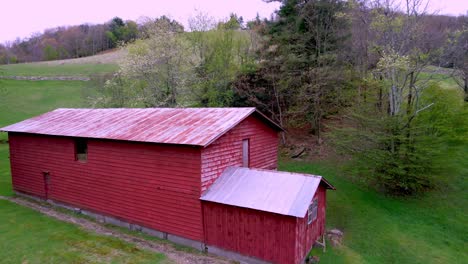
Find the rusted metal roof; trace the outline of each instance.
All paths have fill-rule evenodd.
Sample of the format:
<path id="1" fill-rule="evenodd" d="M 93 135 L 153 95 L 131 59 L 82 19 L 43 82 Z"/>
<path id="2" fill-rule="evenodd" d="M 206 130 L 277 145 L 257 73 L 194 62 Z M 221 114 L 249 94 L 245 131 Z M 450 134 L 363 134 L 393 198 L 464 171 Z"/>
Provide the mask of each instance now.
<path id="1" fill-rule="evenodd" d="M 320 183 L 323 182 L 330 190 L 335 188 L 321 177 L 312 175 L 266 170 L 237 167 L 228 167 L 222 174 L 201 198 L 201 200 L 270 212 L 285 215 L 300 217 L 304 217 L 308 209 L 308 207 Z"/>
<path id="2" fill-rule="evenodd" d="M 250 115 L 255 114 L 275 129 L 282 130 L 279 126 L 251 107 L 245 108 L 146 108 L 142 109 L 132 108 L 100 109 L 58 109 L 44 114 L 0 129 L 7 132 L 19 132 L 50 135 L 121 140 L 131 141 L 206 146 L 224 134 Z"/>

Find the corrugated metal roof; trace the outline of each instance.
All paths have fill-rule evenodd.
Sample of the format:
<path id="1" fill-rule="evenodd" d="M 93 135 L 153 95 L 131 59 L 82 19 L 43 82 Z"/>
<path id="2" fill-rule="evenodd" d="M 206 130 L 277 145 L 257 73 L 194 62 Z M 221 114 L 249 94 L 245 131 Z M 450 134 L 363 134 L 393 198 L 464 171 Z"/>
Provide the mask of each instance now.
<path id="1" fill-rule="evenodd" d="M 325 181 L 321 176 L 266 170 L 235 167 L 228 167 L 222 174 L 201 198 L 201 200 L 242 207 L 297 217 L 304 217 L 311 201 L 321 181 L 322 181 L 331 189 L 335 188 Z"/>
<path id="2" fill-rule="evenodd" d="M 63 136 L 110 139 L 132 141 L 203 146 L 208 145 L 253 113 L 257 113 L 259 117 L 277 129 L 282 129 L 254 109 L 256 108 L 146 108 L 142 109 L 132 108 L 104 109 L 58 109 L 44 114 L 0 129 L 9 132 L 19 132 Z"/>

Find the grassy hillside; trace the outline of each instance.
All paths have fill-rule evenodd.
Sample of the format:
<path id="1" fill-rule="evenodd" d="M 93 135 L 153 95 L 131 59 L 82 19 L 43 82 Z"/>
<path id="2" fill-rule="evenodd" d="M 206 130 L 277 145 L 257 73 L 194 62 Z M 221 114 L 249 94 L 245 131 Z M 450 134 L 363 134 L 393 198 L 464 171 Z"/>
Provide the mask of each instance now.
<path id="1" fill-rule="evenodd" d="M 1 80 L 0 97 L 0 127 L 20 121 L 33 116 L 41 114 L 59 107 L 83 107 L 85 103 L 82 95 L 84 94 L 86 89 L 93 85 L 89 82 L 73 81 L 29 81 L 7 80 Z M 6 134 L 2 132 L 0 139 L 6 139 Z"/>
<path id="2" fill-rule="evenodd" d="M 468 259 L 466 229 L 466 225 L 468 202 L 466 190 L 468 186 L 466 179 L 468 172 L 468 159 L 460 159 L 457 181 L 452 183 L 448 186 L 422 197 L 404 199 L 385 196 L 360 186 L 349 181 L 335 169 L 333 165 L 290 162 L 283 162 L 279 169 L 323 175 L 338 189 L 327 193 L 327 228 L 338 228 L 344 231 L 344 245 L 339 248 L 328 247 L 326 254 L 316 249 L 313 253 L 320 255 L 321 263 L 445 263 L 467 263 Z M 463 150 L 466 158 L 468 154 L 468 145 Z"/>
<path id="3" fill-rule="evenodd" d="M 85 76 L 110 73 L 114 72 L 118 70 L 118 62 L 126 52 L 120 49 L 93 56 L 73 59 L 50 61 L 4 65 L 0 65 L 0 75 L 11 76 L 68 76 L 72 75 Z"/>

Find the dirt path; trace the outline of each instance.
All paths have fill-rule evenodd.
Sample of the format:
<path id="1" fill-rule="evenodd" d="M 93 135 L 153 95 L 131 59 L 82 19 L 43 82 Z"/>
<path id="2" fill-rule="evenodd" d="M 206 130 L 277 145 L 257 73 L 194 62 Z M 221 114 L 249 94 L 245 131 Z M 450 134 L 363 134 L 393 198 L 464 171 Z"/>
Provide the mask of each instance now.
<path id="1" fill-rule="evenodd" d="M 0 196 L 0 199 L 11 201 L 19 205 L 27 207 L 51 217 L 66 222 L 75 224 L 88 231 L 91 231 L 101 235 L 112 236 L 137 246 L 138 248 L 152 251 L 164 254 L 171 262 L 178 263 L 208 264 L 223 263 L 231 263 L 230 261 L 211 255 L 192 253 L 176 250 L 171 244 L 161 243 L 144 239 L 140 237 L 120 232 L 116 230 L 109 228 L 90 220 L 84 218 L 78 217 L 57 211 L 52 207 L 47 205 L 43 205 L 18 197 L 8 197 Z"/>

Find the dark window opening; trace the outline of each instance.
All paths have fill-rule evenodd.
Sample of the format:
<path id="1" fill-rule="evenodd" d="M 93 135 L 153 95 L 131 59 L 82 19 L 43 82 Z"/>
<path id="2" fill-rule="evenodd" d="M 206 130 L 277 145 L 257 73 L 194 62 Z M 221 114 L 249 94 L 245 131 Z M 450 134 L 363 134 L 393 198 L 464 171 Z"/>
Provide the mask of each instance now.
<path id="1" fill-rule="evenodd" d="M 249 161 L 250 158 L 249 139 L 244 139 L 242 142 L 242 166 L 244 167 L 248 167 L 250 166 Z"/>
<path id="2" fill-rule="evenodd" d="M 308 224 L 310 224 L 317 219 L 318 207 L 318 199 L 314 199 L 312 203 L 309 205 L 308 214 Z"/>
<path id="3" fill-rule="evenodd" d="M 76 139 L 75 142 L 75 159 L 79 161 L 86 161 L 87 159 L 87 141 L 84 139 Z"/>

